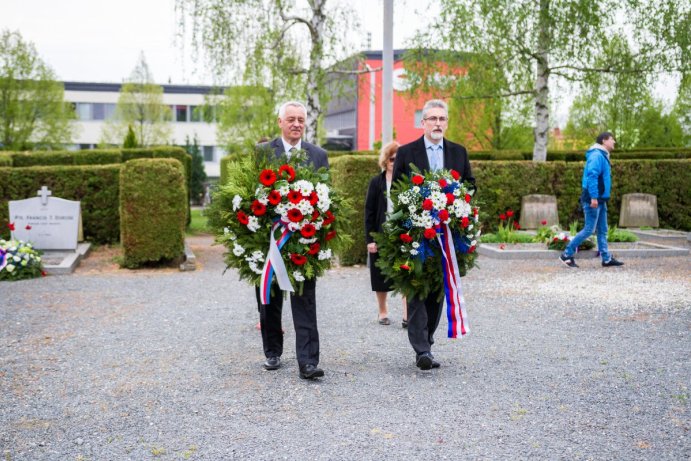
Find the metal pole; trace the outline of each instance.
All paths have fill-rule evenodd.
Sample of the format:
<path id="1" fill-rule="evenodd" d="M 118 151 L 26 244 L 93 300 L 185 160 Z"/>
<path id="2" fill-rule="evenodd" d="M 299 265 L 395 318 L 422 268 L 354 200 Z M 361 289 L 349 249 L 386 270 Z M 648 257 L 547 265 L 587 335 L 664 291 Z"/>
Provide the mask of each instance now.
<path id="1" fill-rule="evenodd" d="M 393 0 L 383 0 L 383 7 L 383 64 L 382 95 L 382 145 L 385 145 L 393 140 Z"/>

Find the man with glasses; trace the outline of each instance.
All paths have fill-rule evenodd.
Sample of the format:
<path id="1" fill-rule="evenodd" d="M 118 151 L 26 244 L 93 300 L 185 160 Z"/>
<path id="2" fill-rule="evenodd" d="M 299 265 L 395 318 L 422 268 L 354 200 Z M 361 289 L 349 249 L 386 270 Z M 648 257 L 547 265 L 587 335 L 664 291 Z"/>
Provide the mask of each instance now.
<path id="1" fill-rule="evenodd" d="M 420 171 L 455 170 L 460 173 L 462 181 L 475 182 L 466 149 L 462 146 L 443 137 L 448 125 L 448 106 L 443 100 L 430 100 L 425 103 L 422 113 L 424 136 L 399 148 L 394 165 L 392 181 L 396 181 L 404 175 L 411 177 L 411 165 L 415 165 Z M 416 366 L 425 371 L 440 366 L 431 353 L 431 347 L 434 342 L 433 336 L 441 317 L 444 298 L 440 292 L 433 292 L 425 299 L 412 298 L 408 300 L 408 332 L 409 340 L 416 354 Z"/>

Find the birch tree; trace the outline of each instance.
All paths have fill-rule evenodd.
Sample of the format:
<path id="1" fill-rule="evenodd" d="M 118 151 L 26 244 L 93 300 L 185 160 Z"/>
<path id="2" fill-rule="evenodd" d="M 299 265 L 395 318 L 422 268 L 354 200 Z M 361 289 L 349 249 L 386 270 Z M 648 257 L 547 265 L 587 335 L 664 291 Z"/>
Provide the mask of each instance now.
<path id="1" fill-rule="evenodd" d="M 163 88 L 155 83 L 151 72 L 142 53 L 127 82 L 123 84 L 120 93 L 113 118 L 105 123 L 102 135 L 104 143 L 115 144 L 121 144 L 130 126 L 134 129 L 138 146 L 147 146 L 165 144 L 171 142 L 172 128 L 170 123 L 172 116 L 170 107 L 163 103 Z"/>
<path id="2" fill-rule="evenodd" d="M 663 71 L 684 74 L 689 71 L 690 3 L 670 0 L 443 0 L 441 13 L 436 25 L 418 37 L 417 46 L 421 48 L 439 48 L 454 53 L 472 54 L 471 60 L 500 74 L 502 84 L 490 89 L 478 87 L 465 94 L 454 93 L 457 99 L 494 99 L 529 97 L 533 108 L 534 138 L 533 161 L 545 161 L 550 125 L 550 90 L 571 82 L 578 82 L 595 73 L 634 73 L 643 77 Z M 617 55 L 611 43 L 615 37 L 626 37 L 634 53 L 628 55 Z M 434 86 L 439 79 L 429 73 L 417 76 L 419 82 Z"/>
<path id="3" fill-rule="evenodd" d="M 326 77 L 336 63 L 348 53 L 346 33 L 353 25 L 352 16 L 336 1 L 327 9 L 327 0 L 310 0 L 298 2 L 279 0 L 176 0 L 176 8 L 182 37 L 189 37 L 194 48 L 204 52 L 220 82 L 224 84 L 263 87 L 270 93 L 275 116 L 275 104 L 288 99 L 304 100 L 307 111 L 306 139 L 314 142 L 318 141 L 320 116 L 324 113 L 328 99 L 326 88 Z"/>
<path id="4" fill-rule="evenodd" d="M 57 81 L 54 72 L 43 62 L 32 43 L 24 41 L 19 33 L 6 30 L 0 34 L 0 150 L 13 150 L 62 148 L 71 141 L 75 128 L 72 122 L 76 117 L 73 109 L 64 100 L 64 85 Z"/>

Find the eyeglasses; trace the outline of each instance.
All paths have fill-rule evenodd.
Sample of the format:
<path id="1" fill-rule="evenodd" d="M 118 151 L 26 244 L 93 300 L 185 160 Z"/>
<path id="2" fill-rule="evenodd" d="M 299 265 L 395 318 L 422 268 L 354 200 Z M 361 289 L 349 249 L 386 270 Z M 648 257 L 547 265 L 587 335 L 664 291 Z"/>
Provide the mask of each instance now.
<path id="1" fill-rule="evenodd" d="M 433 116 L 431 116 L 426 118 L 423 120 L 433 123 L 438 123 L 436 122 L 443 123 L 448 121 L 448 117 L 440 116 L 442 117 Z"/>
<path id="2" fill-rule="evenodd" d="M 391 163 L 394 163 L 396 158 L 395 156 L 391 157 L 390 157 L 388 161 Z"/>

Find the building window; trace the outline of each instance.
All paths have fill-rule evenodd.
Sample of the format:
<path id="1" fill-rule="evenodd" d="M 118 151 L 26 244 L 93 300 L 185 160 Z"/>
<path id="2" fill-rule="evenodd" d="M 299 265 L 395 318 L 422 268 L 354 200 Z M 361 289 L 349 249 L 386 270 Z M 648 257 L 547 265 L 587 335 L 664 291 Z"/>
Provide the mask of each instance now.
<path id="1" fill-rule="evenodd" d="M 415 128 L 423 128 L 422 125 L 422 110 L 417 110 L 415 111 L 414 120 L 414 124 Z"/>
<path id="2" fill-rule="evenodd" d="M 175 108 L 175 121 L 178 122 L 187 122 L 187 106 L 185 105 L 176 105 Z"/>
<path id="3" fill-rule="evenodd" d="M 92 108 L 93 106 L 93 120 L 104 120 L 105 118 L 105 108 L 103 103 L 93 103 Z"/>
<path id="4" fill-rule="evenodd" d="M 214 146 L 203 146 L 203 153 L 204 161 L 209 162 L 213 162 L 214 160 Z"/>
<path id="5" fill-rule="evenodd" d="M 80 120 L 92 120 L 92 103 L 76 103 L 76 108 L 77 118 Z"/>
<path id="6" fill-rule="evenodd" d="M 112 103 L 105 103 L 104 106 L 104 115 L 106 120 L 113 118 L 114 114 L 115 114 L 116 104 Z"/>
<path id="7" fill-rule="evenodd" d="M 201 122 L 202 120 L 202 107 L 200 106 L 191 106 L 189 107 L 190 113 L 190 121 L 193 122 Z"/>

